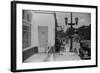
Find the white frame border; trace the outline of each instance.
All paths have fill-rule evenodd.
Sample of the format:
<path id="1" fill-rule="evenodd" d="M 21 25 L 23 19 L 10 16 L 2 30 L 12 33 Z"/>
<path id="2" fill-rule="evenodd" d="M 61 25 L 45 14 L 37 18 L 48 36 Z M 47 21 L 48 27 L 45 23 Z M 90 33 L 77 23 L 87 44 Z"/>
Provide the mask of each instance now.
<path id="1" fill-rule="evenodd" d="M 96 41 L 95 37 L 96 39 L 96 33 L 95 35 L 96 31 L 96 27 L 95 23 L 96 25 L 96 19 L 95 21 L 96 17 L 96 9 L 91 8 L 77 7 L 71 7 L 63 6 L 65 7 L 60 6 L 62 7 L 58 6 L 54 6 L 40 5 L 36 5 L 32 4 L 34 5 L 22 4 L 17 4 L 16 8 L 17 7 L 16 11 L 17 9 L 17 19 L 16 23 L 17 29 L 17 38 L 16 53 L 16 60 L 17 64 L 16 67 L 17 65 L 17 70 L 28 69 L 33 69 L 46 68 L 61 67 L 66 67 L 81 66 L 96 65 L 96 47 L 95 43 L 96 45 Z M 91 36 L 91 43 L 92 41 L 91 46 L 92 50 L 91 51 L 91 60 L 87 60 L 75 61 L 66 61 L 60 62 L 62 61 L 57 62 L 53 62 L 39 63 L 22 63 L 22 25 L 21 27 L 22 23 L 22 9 L 33 10 L 40 10 L 55 11 L 64 11 L 69 12 L 67 11 L 72 12 L 78 12 L 91 13 L 91 33 L 92 31 Z"/>

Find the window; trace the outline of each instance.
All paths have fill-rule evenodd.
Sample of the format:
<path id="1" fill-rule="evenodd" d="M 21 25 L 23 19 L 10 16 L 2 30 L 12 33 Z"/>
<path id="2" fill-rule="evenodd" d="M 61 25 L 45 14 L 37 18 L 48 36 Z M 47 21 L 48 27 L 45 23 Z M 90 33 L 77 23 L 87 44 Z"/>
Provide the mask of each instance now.
<path id="1" fill-rule="evenodd" d="M 31 14 L 25 10 L 22 10 L 22 19 L 24 19 L 29 22 L 31 22 Z"/>
<path id="2" fill-rule="evenodd" d="M 23 48 L 26 48 L 30 46 L 31 44 L 31 30 L 30 26 L 27 26 L 23 25 L 23 30 L 22 35 L 23 33 L 22 37 L 23 41 Z"/>
<path id="3" fill-rule="evenodd" d="M 22 10 L 22 18 L 25 19 L 25 10 Z"/>
<path id="4" fill-rule="evenodd" d="M 27 13 L 27 21 L 30 22 L 31 22 L 31 17 L 29 13 Z"/>

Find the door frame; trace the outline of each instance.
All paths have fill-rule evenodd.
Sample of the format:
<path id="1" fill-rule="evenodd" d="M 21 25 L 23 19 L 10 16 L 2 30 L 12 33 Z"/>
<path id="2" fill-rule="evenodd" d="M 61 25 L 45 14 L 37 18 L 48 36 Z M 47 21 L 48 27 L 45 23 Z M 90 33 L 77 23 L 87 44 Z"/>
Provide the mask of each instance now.
<path id="1" fill-rule="evenodd" d="M 39 28 L 47 28 L 47 40 L 46 38 L 47 42 L 48 43 L 48 26 L 38 26 L 38 38 L 39 46 L 39 52 L 43 53 L 45 53 L 46 52 L 46 48 L 45 49 L 45 51 L 43 52 L 40 50 L 40 49 L 44 48 L 44 47 L 41 47 L 40 44 L 39 38 L 40 39 L 39 35 L 40 33 Z M 47 48 L 48 44 L 46 45 L 45 48 L 46 46 Z"/>

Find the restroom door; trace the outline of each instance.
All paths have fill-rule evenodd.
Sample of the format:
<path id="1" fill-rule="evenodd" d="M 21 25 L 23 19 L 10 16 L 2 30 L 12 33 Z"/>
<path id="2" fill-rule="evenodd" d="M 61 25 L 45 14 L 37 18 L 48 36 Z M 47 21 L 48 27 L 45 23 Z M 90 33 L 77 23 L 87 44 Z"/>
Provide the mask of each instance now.
<path id="1" fill-rule="evenodd" d="M 38 34 L 39 38 L 39 49 L 40 47 L 39 52 L 46 52 L 48 48 L 47 49 L 48 43 L 48 26 L 38 26 L 38 32 L 39 36 Z"/>

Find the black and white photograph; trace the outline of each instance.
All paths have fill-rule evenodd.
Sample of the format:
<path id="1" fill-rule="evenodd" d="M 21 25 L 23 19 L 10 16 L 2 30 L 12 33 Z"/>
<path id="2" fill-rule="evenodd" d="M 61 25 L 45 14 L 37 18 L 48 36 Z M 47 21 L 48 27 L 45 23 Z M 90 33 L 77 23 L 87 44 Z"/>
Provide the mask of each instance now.
<path id="1" fill-rule="evenodd" d="M 33 62 L 42 62 L 59 61 L 68 61 L 73 60 L 71 61 L 78 60 L 87 60 L 91 59 L 91 15 L 90 13 L 68 12 L 57 12 L 45 11 L 27 10 L 22 10 L 22 30 L 22 45 L 23 57 L 22 55 L 23 61 L 24 63 Z"/>
<path id="2" fill-rule="evenodd" d="M 11 66 L 12 72 L 21 71 L 33 71 L 44 70 L 63 69 L 76 68 L 93 67 L 97 67 L 97 6 L 80 5 L 64 4 L 50 3 L 32 2 L 28 2 L 12 1 L 12 20 L 11 26 L 12 32 L 12 37 L 11 60 Z"/>

